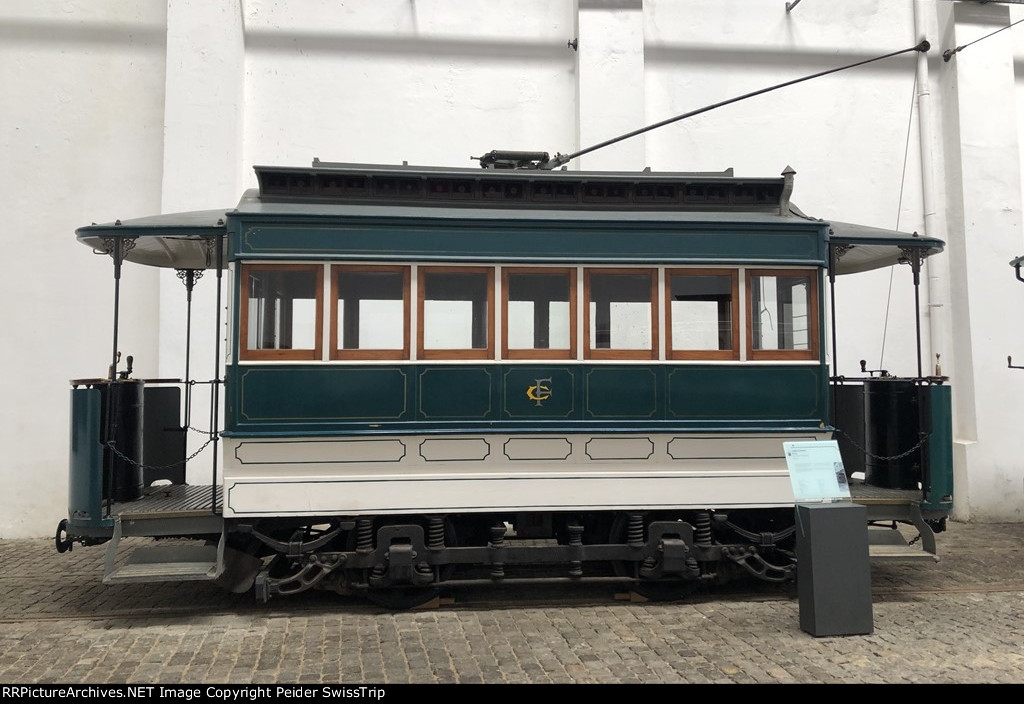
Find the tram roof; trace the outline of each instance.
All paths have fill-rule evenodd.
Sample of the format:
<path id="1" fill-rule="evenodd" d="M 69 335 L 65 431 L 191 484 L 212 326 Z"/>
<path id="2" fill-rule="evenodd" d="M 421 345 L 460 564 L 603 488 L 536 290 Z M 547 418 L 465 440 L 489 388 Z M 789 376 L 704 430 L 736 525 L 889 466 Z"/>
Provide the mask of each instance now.
<path id="1" fill-rule="evenodd" d="M 938 238 L 922 236 L 915 232 L 911 233 L 831 220 L 827 222 L 829 228 L 828 237 L 829 243 L 836 247 L 836 275 L 856 273 L 883 268 L 901 263 L 906 263 L 909 249 L 919 249 L 922 257 L 941 252 L 944 248 L 944 242 Z M 808 218 L 797 208 L 791 205 L 791 212 L 799 217 Z"/>
<path id="2" fill-rule="evenodd" d="M 226 234 L 227 211 L 222 209 L 157 215 L 103 224 L 94 224 L 80 228 L 76 232 L 78 240 L 99 252 L 110 251 L 108 243 L 112 238 L 135 238 L 134 246 L 125 256 L 126 260 L 150 266 L 179 269 L 210 269 L 216 266 L 215 250 L 210 246 L 217 236 Z"/>
<path id="3" fill-rule="evenodd" d="M 732 173 L 582 172 L 490 169 L 484 170 L 315 163 L 309 168 L 255 167 L 261 188 L 246 191 L 236 208 L 167 214 L 83 227 L 76 231 L 79 240 L 98 251 L 110 251 L 111 238 L 134 238 L 134 247 L 126 253 L 126 260 L 152 266 L 181 269 L 203 269 L 215 267 L 214 238 L 226 234 L 229 218 L 326 218 L 509 221 L 621 223 L 632 222 L 729 225 L 772 228 L 798 225 L 828 227 L 828 241 L 837 247 L 837 275 L 886 267 L 906 259 L 908 248 L 919 248 L 924 255 L 942 250 L 942 240 L 908 233 L 809 217 L 789 202 L 793 172 L 787 168 L 782 178 L 763 179 L 735 178 Z M 543 186 L 576 188 L 576 202 L 570 205 L 544 200 Z M 504 198 L 488 201 L 484 189 L 517 188 L 533 196 L 509 204 Z M 454 189 L 467 187 L 474 195 L 469 200 Z M 418 189 L 411 197 L 399 195 L 401 189 Z M 672 196 L 658 201 L 658 187 Z M 583 196 L 593 186 L 598 197 Z M 431 193 L 445 189 L 436 199 Z"/>

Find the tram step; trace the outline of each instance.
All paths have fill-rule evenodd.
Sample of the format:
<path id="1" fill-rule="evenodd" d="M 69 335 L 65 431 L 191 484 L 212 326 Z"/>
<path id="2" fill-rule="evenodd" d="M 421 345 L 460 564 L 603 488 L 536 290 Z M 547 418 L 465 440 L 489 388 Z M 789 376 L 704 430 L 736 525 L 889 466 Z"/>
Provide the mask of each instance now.
<path id="1" fill-rule="evenodd" d="M 881 546 L 869 546 L 869 556 L 871 560 L 886 561 L 914 561 L 939 562 L 939 556 L 928 553 L 917 547 L 909 545 L 903 546 L 897 546 L 883 545 Z"/>
<path id="2" fill-rule="evenodd" d="M 104 576 L 103 582 L 107 584 L 116 583 L 177 581 L 211 581 L 217 578 L 217 547 L 205 546 L 164 546 L 136 548 L 129 556 L 127 562 Z"/>
<path id="3" fill-rule="evenodd" d="M 937 562 L 940 557 L 925 550 L 919 545 L 909 544 L 899 531 L 885 528 L 868 530 L 869 544 L 869 556 L 871 560 L 884 561 L 920 561 Z"/>

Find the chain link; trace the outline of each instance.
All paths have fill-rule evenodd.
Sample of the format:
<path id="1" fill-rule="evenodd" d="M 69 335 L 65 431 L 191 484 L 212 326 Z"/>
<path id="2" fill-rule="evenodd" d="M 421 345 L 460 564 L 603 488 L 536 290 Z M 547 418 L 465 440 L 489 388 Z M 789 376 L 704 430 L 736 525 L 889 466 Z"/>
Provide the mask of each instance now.
<path id="1" fill-rule="evenodd" d="M 117 448 L 112 440 L 107 442 L 106 445 L 111 451 L 121 459 L 129 464 L 140 468 L 144 470 L 163 470 L 185 465 L 196 457 L 209 445 L 213 442 L 213 438 L 210 438 L 192 454 L 182 460 L 159 466 L 145 465 L 137 462 L 124 454 Z"/>
<path id="2" fill-rule="evenodd" d="M 913 454 L 924 446 L 930 438 L 930 433 L 923 435 L 918 443 L 908 450 L 900 454 L 889 456 L 882 456 L 871 453 L 854 441 L 850 435 L 839 428 L 835 428 L 834 432 L 841 434 L 856 448 L 872 459 L 883 461 L 893 461 L 901 459 Z"/>

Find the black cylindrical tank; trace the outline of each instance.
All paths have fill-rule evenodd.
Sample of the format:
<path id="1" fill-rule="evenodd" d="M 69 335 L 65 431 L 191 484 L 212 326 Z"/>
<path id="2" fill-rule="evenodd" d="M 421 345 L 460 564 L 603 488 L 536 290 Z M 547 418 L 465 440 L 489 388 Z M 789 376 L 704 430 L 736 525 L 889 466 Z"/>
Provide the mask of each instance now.
<path id="1" fill-rule="evenodd" d="M 101 429 L 104 440 L 104 468 L 111 468 L 110 474 L 104 477 L 104 497 L 117 501 L 131 501 L 142 496 L 143 482 L 143 401 L 144 383 L 140 380 L 114 380 L 98 386 L 103 394 L 102 406 L 103 410 Z M 116 452 L 108 444 L 111 440 Z"/>
<path id="2" fill-rule="evenodd" d="M 899 459 L 878 459 L 882 457 L 896 457 L 918 444 L 920 427 L 918 387 L 914 380 L 883 378 L 877 378 L 864 381 L 865 405 L 865 448 L 867 452 L 865 463 L 865 481 L 868 485 L 896 489 L 917 489 L 921 480 L 921 453 L 919 449 Z"/>

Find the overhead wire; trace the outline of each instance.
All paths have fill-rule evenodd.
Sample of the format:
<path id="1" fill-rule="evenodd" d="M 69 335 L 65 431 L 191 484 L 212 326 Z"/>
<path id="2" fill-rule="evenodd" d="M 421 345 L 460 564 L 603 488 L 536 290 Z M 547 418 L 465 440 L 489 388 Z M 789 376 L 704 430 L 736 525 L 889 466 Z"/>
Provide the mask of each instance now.
<path id="1" fill-rule="evenodd" d="M 914 109 L 917 87 L 917 76 L 915 76 L 912 86 L 910 107 L 906 134 L 904 155 L 898 201 L 895 229 L 899 230 L 906 176 L 906 169 L 908 161 L 911 131 L 913 122 Z M 889 316 L 892 299 L 892 292 L 895 267 L 890 267 L 890 275 L 889 284 L 882 336 L 882 342 L 879 360 L 879 368 L 884 368 L 884 356 Z"/>
<path id="2" fill-rule="evenodd" d="M 970 46 L 988 38 L 996 34 L 1012 27 L 1024 21 L 1024 18 L 1003 27 L 964 45 L 958 46 L 954 49 L 947 49 L 942 54 L 944 62 L 949 62 L 953 56 Z"/>
<path id="3" fill-rule="evenodd" d="M 876 57 L 820 72 L 774 85 L 687 112 L 632 131 L 567 155 L 559 153 L 542 163 L 537 168 L 550 170 L 563 165 L 575 158 L 669 124 L 731 104 L 776 90 L 810 80 L 914 51 L 925 53 L 930 49 L 930 42 L 923 40 L 915 46 Z"/>

